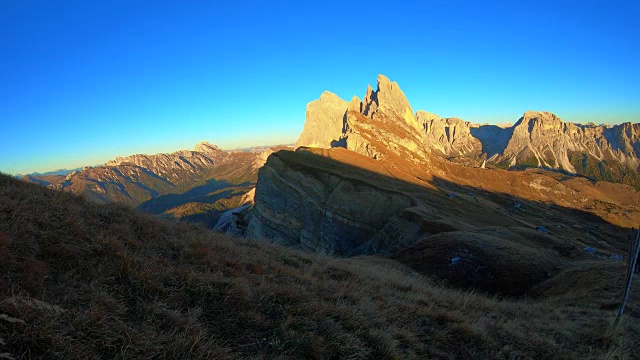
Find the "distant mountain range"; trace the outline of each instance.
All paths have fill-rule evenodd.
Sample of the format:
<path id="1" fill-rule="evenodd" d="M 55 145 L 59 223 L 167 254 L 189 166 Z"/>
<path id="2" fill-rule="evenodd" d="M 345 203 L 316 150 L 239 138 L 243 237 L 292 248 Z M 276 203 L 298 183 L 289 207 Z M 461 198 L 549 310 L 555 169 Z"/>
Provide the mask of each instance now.
<path id="1" fill-rule="evenodd" d="M 79 194 L 96 203 L 116 202 L 135 207 L 143 211 L 174 218 L 205 223 L 212 227 L 223 212 L 251 200 L 246 194 L 254 188 L 257 177 L 257 171 L 272 151 L 287 146 L 250 148 L 245 151 L 226 151 L 206 142 L 197 144 L 193 151 L 183 150 L 167 154 L 145 155 L 140 154 L 116 158 L 101 166 L 81 168 L 65 173 L 43 174 L 22 176 L 23 180 L 43 185 L 50 188 Z"/>
<path id="2" fill-rule="evenodd" d="M 60 169 L 52 171 L 41 173 L 37 172 L 26 174 L 20 174 L 12 175 L 17 178 L 22 178 L 26 176 L 49 176 L 56 175 L 65 176 L 71 172 L 80 170 L 83 168 L 77 168 L 73 169 Z"/>

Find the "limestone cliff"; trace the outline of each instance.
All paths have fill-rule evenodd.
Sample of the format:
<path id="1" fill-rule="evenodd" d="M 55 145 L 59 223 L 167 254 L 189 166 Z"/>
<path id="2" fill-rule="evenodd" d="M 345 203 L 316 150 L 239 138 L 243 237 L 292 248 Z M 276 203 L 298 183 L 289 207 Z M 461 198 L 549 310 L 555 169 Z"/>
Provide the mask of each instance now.
<path id="1" fill-rule="evenodd" d="M 335 95 L 328 92 L 323 93 L 319 99 L 308 104 L 305 126 L 296 146 L 331 148 L 329 147 L 344 147 L 348 149 L 373 158 L 380 159 L 384 158 L 384 153 L 390 151 L 397 155 L 415 157 L 416 162 L 425 157 L 428 152 L 424 147 L 425 139 L 424 133 L 407 99 L 397 83 L 391 81 L 383 75 L 379 75 L 376 91 L 369 85 L 362 102 L 355 95 L 350 102 L 346 102 Z"/>
<path id="2" fill-rule="evenodd" d="M 475 126 L 470 123 L 457 118 L 447 118 L 443 119 L 436 115 L 422 111 L 417 111 L 417 120 L 422 126 L 426 135 L 425 147 L 429 148 L 439 154 L 447 157 L 466 156 L 477 156 L 481 154 L 482 144 L 478 139 L 472 136 L 471 129 Z"/>
<path id="3" fill-rule="evenodd" d="M 408 158 L 417 163 L 429 163 L 430 154 L 441 156 L 461 164 L 480 166 L 486 161 L 502 167 L 520 166 L 553 168 L 580 174 L 599 180 L 620 181 L 640 188 L 640 158 L 640 124 L 627 123 L 611 126 L 584 125 L 564 122 L 553 113 L 527 111 L 514 126 L 479 125 L 456 118 L 445 118 L 420 110 L 415 114 L 400 87 L 383 75 L 379 75 L 376 91 L 369 85 L 362 102 L 356 96 L 349 103 L 326 91 L 319 99 L 308 104 L 307 111 L 307 121 L 296 146 L 319 147 L 325 148 L 342 147 L 378 160 L 384 159 L 389 153 Z"/>
<path id="4" fill-rule="evenodd" d="M 370 85 L 368 86 L 363 105 L 363 115 L 372 119 L 389 120 L 393 121 L 398 118 L 405 121 L 393 124 L 398 125 L 419 131 L 420 127 L 411 107 L 405 95 L 396 82 L 391 82 L 385 75 L 379 75 L 377 81 L 377 90 L 374 92 Z"/>
<path id="5" fill-rule="evenodd" d="M 342 135 L 344 124 L 344 116 L 349 106 L 349 103 L 341 99 L 335 94 L 325 91 L 319 99 L 311 102 L 307 105 L 306 118 L 302 134 L 296 143 L 296 147 L 302 146 L 319 147 L 327 148 L 332 146 L 332 143 L 339 140 Z"/>
<path id="6" fill-rule="evenodd" d="M 248 221 L 248 236 L 260 239 L 264 238 L 283 244 L 322 254 L 346 255 L 373 238 L 393 217 L 403 210 L 413 206 L 414 202 L 409 196 L 363 181 L 337 169 L 331 170 L 330 160 L 302 150 L 297 152 L 283 151 L 272 154 L 265 165 L 259 172 L 259 181 L 256 187 L 255 204 Z M 329 163 L 328 169 L 322 167 Z"/>
<path id="7" fill-rule="evenodd" d="M 497 157 L 495 161 L 508 161 L 509 165 L 513 166 L 521 164 L 561 169 L 575 173 L 576 169 L 570 158 L 571 153 L 575 152 L 582 153 L 601 161 L 615 160 L 636 170 L 640 164 L 639 156 L 640 144 L 639 138 L 640 132 L 640 124 L 634 124 L 626 123 L 609 127 L 605 126 L 585 125 L 563 122 L 560 118 L 550 112 L 541 112 L 527 111 L 514 126 L 512 135 L 504 151 Z"/>

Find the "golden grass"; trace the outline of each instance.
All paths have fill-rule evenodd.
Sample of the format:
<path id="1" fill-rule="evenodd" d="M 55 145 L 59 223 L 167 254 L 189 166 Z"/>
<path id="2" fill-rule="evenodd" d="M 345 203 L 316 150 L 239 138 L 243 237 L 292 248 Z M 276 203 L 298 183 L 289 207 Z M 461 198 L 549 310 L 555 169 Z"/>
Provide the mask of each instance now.
<path id="1" fill-rule="evenodd" d="M 638 312 L 633 300 L 623 328 L 609 330 L 615 309 L 594 305 L 577 289 L 573 298 L 565 294 L 575 291 L 571 272 L 560 284 L 567 290 L 558 297 L 553 283 L 530 299 L 499 299 L 472 292 L 450 289 L 391 260 L 377 257 L 342 259 L 319 257 L 260 242 L 233 239 L 206 231 L 202 226 L 172 223 L 116 205 L 94 205 L 70 194 L 55 192 L 0 175 L 0 355 L 15 358 L 89 359 L 98 358 L 295 359 L 299 358 L 332 359 L 483 358 L 514 359 L 639 358 L 639 344 L 630 336 L 638 335 Z M 610 291 L 600 285 L 619 282 L 614 268 L 599 273 L 598 265 L 586 265 L 596 278 L 605 273 L 588 291 Z"/>

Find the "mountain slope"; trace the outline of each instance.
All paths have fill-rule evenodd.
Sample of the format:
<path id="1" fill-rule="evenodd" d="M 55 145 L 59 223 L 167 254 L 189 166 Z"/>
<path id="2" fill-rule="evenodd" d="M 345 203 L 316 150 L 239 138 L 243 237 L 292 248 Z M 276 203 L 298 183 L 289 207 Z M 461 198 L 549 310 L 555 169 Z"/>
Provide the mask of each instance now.
<path id="1" fill-rule="evenodd" d="M 414 162 L 427 161 L 430 153 L 467 166 L 478 167 L 485 161 L 502 167 L 543 167 L 586 176 L 594 180 L 604 180 L 624 183 L 640 189 L 640 124 L 625 123 L 612 126 L 584 125 L 564 122 L 556 115 L 546 112 L 528 111 L 510 128 L 501 128 L 494 125 L 480 125 L 454 118 L 445 118 L 420 110 L 414 114 L 404 94 L 397 84 L 380 74 L 376 91 L 368 86 L 363 103 L 356 97 L 349 103 L 328 92 L 323 93 L 320 100 L 308 104 L 305 127 L 295 147 L 343 147 L 376 159 L 382 158 L 383 148 L 398 155 L 412 158 Z M 593 162 L 599 171 L 585 170 L 578 162 Z"/>
<path id="2" fill-rule="evenodd" d="M 65 176 L 30 176 L 22 179 L 56 189 L 78 194 L 96 203 L 115 202 L 139 208 L 146 212 L 190 221 L 203 222 L 212 228 L 223 211 L 242 205 L 236 201 L 225 200 L 227 195 L 251 191 L 257 178 L 257 170 L 273 150 L 268 148 L 257 151 L 224 151 L 209 143 L 203 142 L 197 145 L 193 151 L 183 150 L 168 154 L 144 155 L 140 154 L 117 158 L 108 162 L 104 166 L 86 167 L 79 171 L 75 171 Z"/>
<path id="3" fill-rule="evenodd" d="M 454 285 L 507 295 L 524 295 L 536 286 L 586 258 L 602 257 L 615 261 L 627 248 L 626 237 L 627 229 L 640 223 L 640 193 L 628 186 L 603 182 L 597 183 L 563 173 L 532 169 L 525 171 L 511 171 L 459 165 L 420 147 L 420 141 L 428 141 L 422 130 L 433 127 L 437 117 L 424 113 L 417 117 L 408 116 L 411 112 L 396 84 L 381 76 L 376 93 L 369 88 L 360 112 L 344 108 L 345 127 L 339 141 L 331 140 L 331 149 L 300 147 L 294 152 L 280 151 L 272 154 L 258 174 L 254 208 L 236 211 L 236 228 L 233 232 L 321 254 L 348 256 L 375 254 L 390 256 L 420 271 Z M 442 133 L 450 147 L 464 156 L 480 149 L 478 143 L 466 142 L 473 132 L 460 130 L 469 124 L 455 119 L 447 119 L 448 129 Z M 501 142 L 507 150 L 516 147 L 515 140 L 521 137 L 523 120 L 517 124 L 509 140 Z M 556 123 L 546 124 L 541 131 L 554 131 Z M 502 130 L 493 128 L 488 132 L 500 134 Z M 585 248 L 596 252 L 589 256 Z M 537 121 L 532 114 L 530 125 Z M 533 149 L 535 137 L 528 146 Z M 429 126 L 422 128 L 418 120 Z"/>
<path id="4" fill-rule="evenodd" d="M 535 297 L 519 300 L 499 299 L 472 292 L 449 289 L 391 260 L 373 257 L 335 259 L 296 252 L 274 245 L 224 237 L 195 226 L 168 222 L 113 204 L 97 205 L 69 193 L 57 192 L 0 175 L 0 341 L 3 357 L 65 359 L 110 358 L 194 358 L 198 359 L 331 358 L 394 359 L 404 358 L 540 358 L 551 359 L 617 357 L 637 358 L 640 354 L 637 301 L 630 301 L 621 329 L 608 331 L 615 312 L 615 306 L 623 281 L 623 265 L 609 262 L 577 262 L 571 268 L 535 289 Z M 640 287 L 633 285 L 632 300 L 640 297 Z"/>

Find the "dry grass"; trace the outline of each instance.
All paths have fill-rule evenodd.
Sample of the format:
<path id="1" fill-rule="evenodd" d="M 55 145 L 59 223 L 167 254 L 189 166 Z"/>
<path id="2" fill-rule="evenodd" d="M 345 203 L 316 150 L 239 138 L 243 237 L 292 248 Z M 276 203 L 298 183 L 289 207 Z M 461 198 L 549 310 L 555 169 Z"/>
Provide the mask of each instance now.
<path id="1" fill-rule="evenodd" d="M 624 326 L 616 331 L 609 330 L 615 309 L 590 304 L 579 290 L 575 297 L 557 296 L 554 283 L 540 290 L 536 298 L 515 300 L 493 298 L 477 293 L 452 290 L 387 259 L 372 257 L 337 259 L 314 256 L 263 243 L 228 238 L 207 231 L 202 227 L 168 222 L 115 205 L 94 205 L 70 194 L 55 192 L 0 175 L 0 357 L 71 359 L 118 358 L 233 358 L 332 359 L 481 358 L 517 359 L 638 358 L 638 344 L 631 336 L 638 335 L 637 308 L 630 309 Z M 574 290 L 571 272 L 562 283 L 568 293 Z M 606 279 L 596 282 L 588 291 L 600 291 Z"/>

